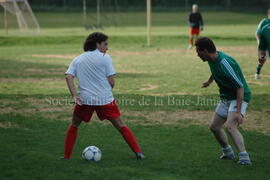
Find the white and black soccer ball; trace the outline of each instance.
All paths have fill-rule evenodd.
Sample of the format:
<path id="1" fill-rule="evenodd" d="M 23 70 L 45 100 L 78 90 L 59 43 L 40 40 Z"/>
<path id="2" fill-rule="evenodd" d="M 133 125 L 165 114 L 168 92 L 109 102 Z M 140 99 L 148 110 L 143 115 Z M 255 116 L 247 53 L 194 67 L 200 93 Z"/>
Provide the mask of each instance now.
<path id="1" fill-rule="evenodd" d="M 99 148 L 95 146 L 89 146 L 85 148 L 82 153 L 82 158 L 88 161 L 97 162 L 101 160 L 102 154 Z"/>

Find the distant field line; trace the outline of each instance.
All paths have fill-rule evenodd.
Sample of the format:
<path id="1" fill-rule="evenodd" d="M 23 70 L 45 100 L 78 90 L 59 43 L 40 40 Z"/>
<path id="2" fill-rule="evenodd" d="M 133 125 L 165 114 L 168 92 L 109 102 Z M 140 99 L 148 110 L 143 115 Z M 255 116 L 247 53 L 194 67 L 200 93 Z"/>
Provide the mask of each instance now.
<path id="1" fill-rule="evenodd" d="M 142 51 L 126 51 L 120 50 L 122 51 L 116 50 L 118 51 L 112 51 L 108 53 L 112 56 L 128 56 L 137 55 L 135 56 L 144 55 L 162 54 L 181 53 L 185 53 L 194 52 L 192 51 L 188 51 L 188 50 L 184 48 L 181 48 L 163 49 L 158 48 L 154 50 Z M 232 46 L 234 47 L 226 46 L 221 46 L 217 47 L 219 51 L 220 50 L 221 50 L 225 52 L 229 52 L 233 53 L 236 52 L 245 55 L 245 53 L 252 54 L 253 52 L 253 54 L 257 52 L 257 47 L 255 46 L 248 45 L 246 46 Z M 28 56 L 40 58 L 51 58 L 68 59 L 72 59 L 79 55 L 80 54 L 29 54 L 31 55 L 27 54 L 24 56 Z"/>

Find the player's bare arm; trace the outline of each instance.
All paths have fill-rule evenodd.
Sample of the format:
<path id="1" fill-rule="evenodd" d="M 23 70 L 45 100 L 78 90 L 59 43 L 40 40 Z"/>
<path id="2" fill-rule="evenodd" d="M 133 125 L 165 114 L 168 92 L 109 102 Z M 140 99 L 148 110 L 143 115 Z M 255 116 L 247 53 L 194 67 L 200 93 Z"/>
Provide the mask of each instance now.
<path id="1" fill-rule="evenodd" d="M 202 87 L 203 88 L 205 88 L 209 86 L 213 81 L 213 76 L 211 75 L 207 81 L 203 82 Z"/>
<path id="2" fill-rule="evenodd" d="M 243 122 L 243 118 L 241 114 L 241 109 L 243 100 L 244 92 L 244 91 L 242 87 L 241 87 L 237 89 L 237 108 L 236 115 L 236 119 L 238 123 L 238 125 L 242 124 Z"/>
<path id="3" fill-rule="evenodd" d="M 115 83 L 115 77 L 114 79 L 115 75 L 112 75 L 107 77 L 110 85 L 111 85 L 112 89 L 114 87 Z"/>
<path id="4" fill-rule="evenodd" d="M 70 75 L 71 74 L 66 74 L 66 79 L 67 85 L 71 94 L 72 98 L 73 97 L 75 104 L 82 105 L 82 101 L 81 100 L 77 95 L 74 83 L 74 76 Z"/>

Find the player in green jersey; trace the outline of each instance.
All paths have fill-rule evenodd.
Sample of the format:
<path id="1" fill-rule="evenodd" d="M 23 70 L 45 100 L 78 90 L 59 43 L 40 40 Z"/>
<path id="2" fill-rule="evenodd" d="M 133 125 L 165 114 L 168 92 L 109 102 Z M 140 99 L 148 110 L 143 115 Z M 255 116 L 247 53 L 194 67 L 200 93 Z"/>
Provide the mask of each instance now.
<path id="1" fill-rule="evenodd" d="M 270 24 L 270 7 L 267 11 L 267 16 L 268 16 L 267 18 L 263 18 L 260 22 L 256 31 L 255 36 L 257 40 L 257 41 L 259 45 L 259 40 L 262 33 L 262 29 L 265 25 Z"/>
<path id="2" fill-rule="evenodd" d="M 262 32 L 265 26 L 269 25 L 270 23 L 270 7 L 267 12 L 267 14 L 268 18 L 265 18 L 261 20 L 259 24 L 255 34 L 258 44 L 259 44 L 260 40 L 261 35 L 262 37 Z M 258 64 L 256 68 L 255 80 L 261 79 L 260 78 L 260 72 L 267 58 L 267 56 L 268 56 L 270 55 L 266 53 L 264 56 L 266 58 L 258 58 L 261 59 Z"/>
<path id="3" fill-rule="evenodd" d="M 267 58 L 267 54 L 269 54 L 270 52 L 270 22 L 269 24 L 264 26 L 262 29 L 259 42 L 258 51 L 258 56 L 259 56 L 258 58 L 259 64 L 263 65 L 265 62 Z"/>
<path id="4" fill-rule="evenodd" d="M 195 44 L 197 53 L 200 58 L 204 61 L 207 61 L 209 65 L 211 71 L 211 75 L 208 81 L 204 82 L 202 86 L 203 88 L 207 87 L 215 80 L 219 88 L 221 101 L 217 106 L 215 112 L 210 128 L 218 142 L 221 145 L 223 154 L 220 158 L 223 159 L 234 159 L 234 153 L 232 148 L 229 144 L 225 133 L 221 127 L 225 124 L 227 132 L 231 137 L 239 153 L 239 159 L 238 163 L 242 165 L 251 165 L 250 159 L 245 147 L 243 137 L 238 129 L 239 125 L 243 123 L 243 118 L 244 118 L 247 106 L 251 98 L 251 92 L 246 82 L 239 65 L 233 58 L 219 51 L 216 51 L 216 48 L 212 40 L 206 37 L 202 37 L 197 40 Z"/>

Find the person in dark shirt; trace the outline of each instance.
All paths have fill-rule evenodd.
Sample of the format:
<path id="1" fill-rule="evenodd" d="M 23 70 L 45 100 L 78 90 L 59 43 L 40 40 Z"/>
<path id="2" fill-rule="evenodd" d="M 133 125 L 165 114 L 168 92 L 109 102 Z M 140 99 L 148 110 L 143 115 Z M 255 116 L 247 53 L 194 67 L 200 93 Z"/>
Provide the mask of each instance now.
<path id="1" fill-rule="evenodd" d="M 193 47 L 194 39 L 197 40 L 200 33 L 203 29 L 203 21 L 202 16 L 198 9 L 198 5 L 197 4 L 193 4 L 192 7 L 192 11 L 189 16 L 188 23 L 190 27 L 190 33 L 189 44 L 188 49 L 191 49 Z"/>

